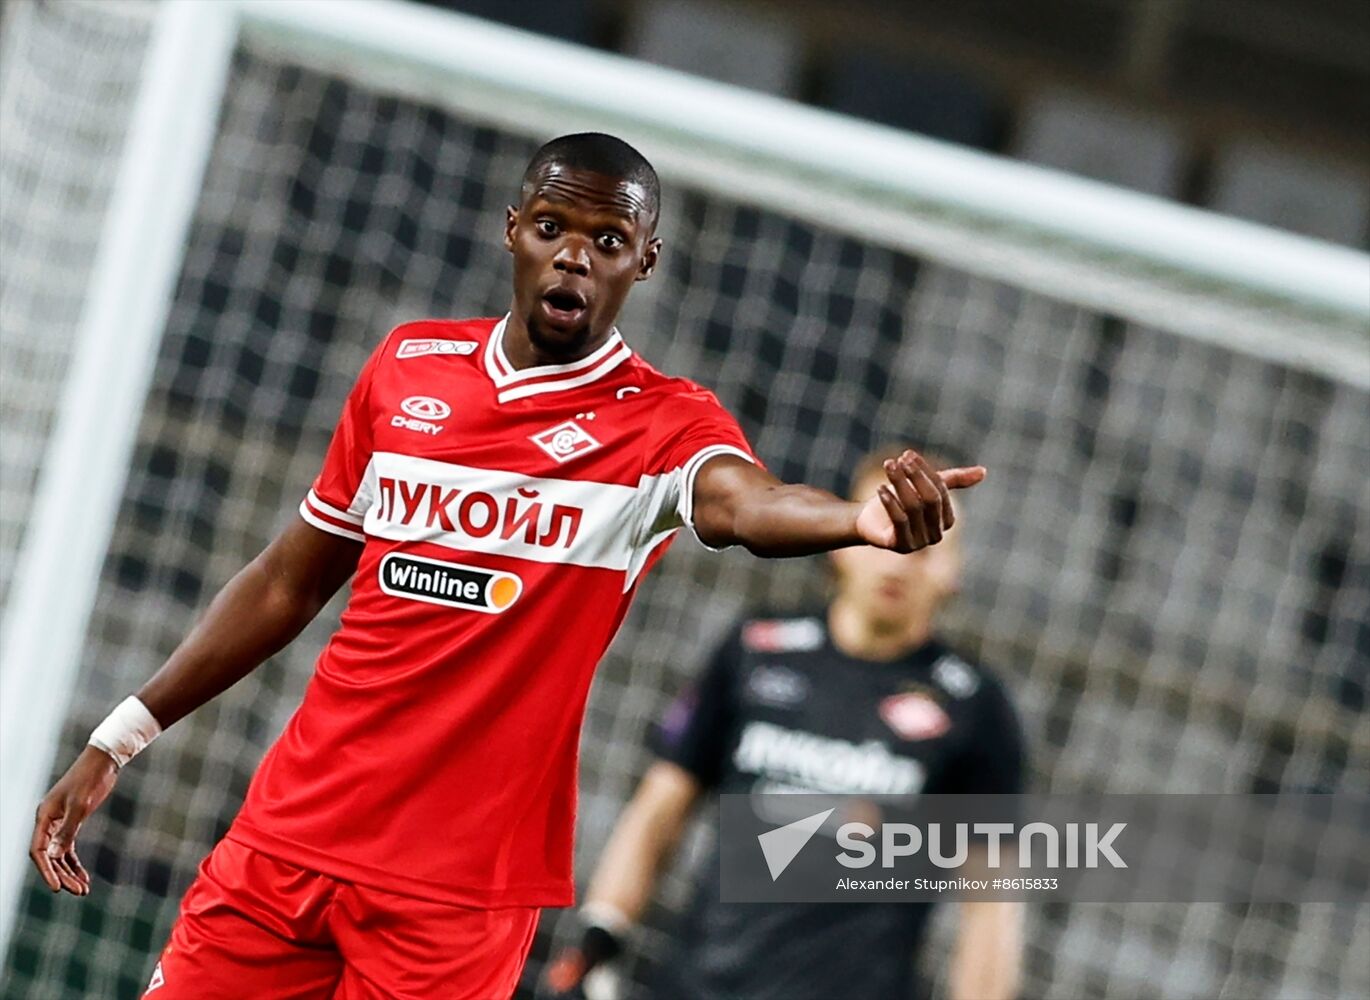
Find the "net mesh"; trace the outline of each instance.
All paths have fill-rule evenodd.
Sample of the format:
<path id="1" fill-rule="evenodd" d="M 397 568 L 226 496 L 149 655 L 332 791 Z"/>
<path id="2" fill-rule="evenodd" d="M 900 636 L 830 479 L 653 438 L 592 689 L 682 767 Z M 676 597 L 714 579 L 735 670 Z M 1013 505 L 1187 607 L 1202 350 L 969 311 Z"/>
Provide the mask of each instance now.
<path id="1" fill-rule="evenodd" d="M 929 442 L 973 457 L 993 470 L 972 501 L 964 593 L 947 622 L 955 644 L 998 669 L 1017 699 L 1033 748 L 1033 785 L 1055 791 L 1230 791 L 1364 787 L 1370 764 L 1365 705 L 1370 595 L 1370 461 L 1365 392 L 1022 290 L 1009 275 L 989 280 L 670 182 L 662 269 L 632 300 L 620 326 L 651 363 L 713 386 L 776 473 L 836 489 L 859 452 L 890 436 Z M 501 313 L 510 281 L 501 218 L 534 141 L 245 48 L 238 53 L 101 583 L 60 761 L 64 766 L 109 707 L 156 668 L 215 590 L 286 522 L 315 472 L 350 382 L 377 339 L 402 318 Z M 83 834 L 83 854 L 98 883 L 91 899 L 52 897 L 31 878 L 6 966 L 7 996 L 137 997 L 198 862 L 231 821 L 262 752 L 290 714 L 339 608 L 335 601 L 291 648 L 173 730 L 130 769 Z M 1370 995 L 1370 916 L 1365 908 L 1050 904 L 1030 911 L 1025 996 L 1293 997 Z M 644 729 L 744 605 L 804 606 L 824 593 L 821 559 L 764 564 L 736 551 L 717 556 L 682 540 L 650 578 L 598 675 L 584 734 L 578 871 L 585 876 L 644 764 Z M 701 822 L 669 877 L 622 981 L 631 996 L 684 896 L 708 831 Z M 92 45 L 88 8 L 47 46 Z M 37 274 L 60 249 L 32 239 L 17 258 Z M 924 964 L 935 979 L 950 927 L 944 918 Z M 556 932 L 549 913 L 528 971 L 531 979 Z"/>
<path id="2" fill-rule="evenodd" d="M 102 4 L 69 1 L 64 3 L 7 2 L 0 17 L 0 257 L 5 263 L 0 269 L 0 608 L 5 602 L 21 538 L 83 301 L 79 292 L 87 282 L 138 81 L 151 6 L 138 0 Z"/>

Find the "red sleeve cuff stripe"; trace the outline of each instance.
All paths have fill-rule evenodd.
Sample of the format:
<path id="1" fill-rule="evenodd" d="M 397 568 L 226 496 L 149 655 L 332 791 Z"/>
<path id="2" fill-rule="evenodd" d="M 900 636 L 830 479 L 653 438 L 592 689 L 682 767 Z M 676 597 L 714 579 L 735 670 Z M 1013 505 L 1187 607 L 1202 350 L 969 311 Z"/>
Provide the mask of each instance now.
<path id="1" fill-rule="evenodd" d="M 308 498 L 300 504 L 299 514 L 306 522 L 319 529 L 358 542 L 366 542 L 365 535 L 349 526 L 315 510 L 311 509 Z"/>
<path id="2" fill-rule="evenodd" d="M 328 503 L 318 496 L 319 495 L 312 488 L 307 492 L 306 500 L 315 512 L 322 515 L 326 515 L 342 523 L 360 527 L 364 521 L 363 517 Z"/>

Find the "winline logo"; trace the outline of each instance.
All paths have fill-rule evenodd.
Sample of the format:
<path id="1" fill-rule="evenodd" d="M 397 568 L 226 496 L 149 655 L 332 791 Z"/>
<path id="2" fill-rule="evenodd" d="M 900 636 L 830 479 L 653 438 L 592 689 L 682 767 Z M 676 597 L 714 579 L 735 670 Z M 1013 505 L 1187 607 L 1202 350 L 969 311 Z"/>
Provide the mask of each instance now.
<path id="1" fill-rule="evenodd" d="M 393 553 L 383 557 L 379 571 L 380 586 L 385 593 L 424 602 L 494 614 L 501 613 L 517 601 L 523 589 L 522 580 L 515 574 L 419 557 Z"/>

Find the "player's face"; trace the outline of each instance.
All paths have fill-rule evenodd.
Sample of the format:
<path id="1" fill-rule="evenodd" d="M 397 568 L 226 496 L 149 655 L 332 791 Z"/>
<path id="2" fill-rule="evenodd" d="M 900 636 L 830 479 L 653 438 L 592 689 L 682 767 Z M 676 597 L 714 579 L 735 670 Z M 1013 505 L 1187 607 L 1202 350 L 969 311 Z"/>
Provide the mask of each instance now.
<path id="1" fill-rule="evenodd" d="M 945 601 L 959 590 L 961 572 L 960 527 L 952 527 L 939 543 L 913 553 L 901 554 L 869 546 L 858 546 L 834 551 L 830 554 L 836 569 L 838 595 L 861 610 L 874 626 L 891 630 L 902 628 L 912 621 L 927 623 Z M 853 499 L 864 500 L 874 495 L 883 479 L 873 475 L 859 482 L 853 492 Z"/>
<path id="2" fill-rule="evenodd" d="M 514 258 L 514 311 L 524 320 L 534 347 L 552 357 L 573 360 L 596 348 L 608 335 L 634 282 L 649 278 L 656 262 L 661 242 L 653 236 L 655 222 L 644 186 L 619 178 L 551 165 L 526 190 L 521 206 L 508 208 L 505 241 Z"/>

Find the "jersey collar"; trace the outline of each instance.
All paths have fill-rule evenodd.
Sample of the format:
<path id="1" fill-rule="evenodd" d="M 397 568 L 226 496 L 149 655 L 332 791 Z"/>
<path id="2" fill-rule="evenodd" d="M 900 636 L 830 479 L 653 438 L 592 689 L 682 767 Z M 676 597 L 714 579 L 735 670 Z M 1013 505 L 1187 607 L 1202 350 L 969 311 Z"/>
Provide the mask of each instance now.
<path id="1" fill-rule="evenodd" d="M 536 395 L 573 389 L 602 379 L 632 355 L 617 329 L 613 329 L 606 343 L 586 357 L 568 364 L 535 366 L 517 371 L 510 362 L 503 347 L 503 338 L 508 318 L 507 314 L 491 331 L 484 354 L 485 370 L 497 388 L 497 401 L 503 403 Z"/>

